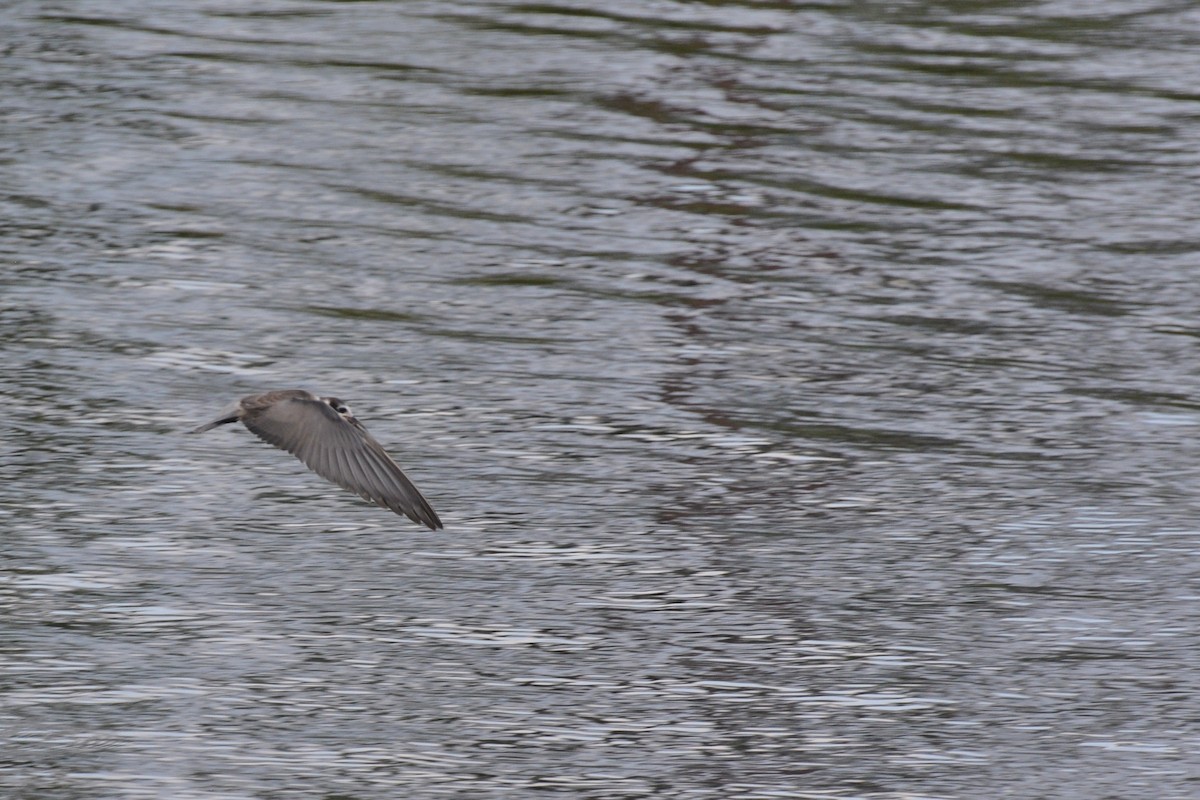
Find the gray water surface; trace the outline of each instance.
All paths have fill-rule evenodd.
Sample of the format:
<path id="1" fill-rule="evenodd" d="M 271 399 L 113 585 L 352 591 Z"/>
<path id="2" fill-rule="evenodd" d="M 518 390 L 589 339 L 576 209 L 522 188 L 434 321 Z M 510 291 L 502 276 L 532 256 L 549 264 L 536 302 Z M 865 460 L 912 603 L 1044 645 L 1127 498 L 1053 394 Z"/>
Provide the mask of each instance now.
<path id="1" fill-rule="evenodd" d="M 1200 379 L 1196 221 L 1200 184 L 1200 14 L 1192 3 L 376 2 L 27 2 L 0 11 L 0 392 L 7 404 L 0 457 L 0 791 L 6 799 L 551 798 L 613 799 L 1195 798 L 1200 790 Z M 335 488 L 240 428 L 183 436 L 241 394 L 294 386 L 343 397 L 431 499 L 447 529 L 433 534 Z"/>

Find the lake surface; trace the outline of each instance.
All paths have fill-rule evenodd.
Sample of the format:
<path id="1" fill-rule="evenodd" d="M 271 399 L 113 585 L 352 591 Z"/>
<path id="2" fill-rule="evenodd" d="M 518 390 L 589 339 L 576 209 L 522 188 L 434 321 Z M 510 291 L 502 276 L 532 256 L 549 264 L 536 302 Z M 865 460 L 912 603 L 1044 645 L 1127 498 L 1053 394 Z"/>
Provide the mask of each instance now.
<path id="1" fill-rule="evenodd" d="M 1200 124 L 1200 9 L 1182 2 L 371 2 L 79 2 L 10 3 L 0 15 L 0 390 L 8 405 L 0 453 L 0 792 L 19 800 L 512 798 L 847 799 L 1196 798 L 1200 779 Z M 432 533 L 343 492 L 238 427 L 184 436 L 242 394 L 296 386 L 344 398 L 429 497 L 447 529 Z"/>

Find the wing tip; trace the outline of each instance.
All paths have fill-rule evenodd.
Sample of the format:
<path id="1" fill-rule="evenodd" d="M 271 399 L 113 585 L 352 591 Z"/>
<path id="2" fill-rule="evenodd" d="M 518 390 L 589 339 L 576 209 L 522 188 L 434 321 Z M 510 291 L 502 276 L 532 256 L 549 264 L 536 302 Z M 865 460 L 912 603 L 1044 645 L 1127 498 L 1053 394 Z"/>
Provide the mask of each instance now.
<path id="1" fill-rule="evenodd" d="M 424 503 L 419 506 L 411 508 L 406 508 L 402 506 L 386 506 L 392 511 L 428 528 L 433 531 L 443 530 L 444 526 L 440 518 L 428 503 Z"/>

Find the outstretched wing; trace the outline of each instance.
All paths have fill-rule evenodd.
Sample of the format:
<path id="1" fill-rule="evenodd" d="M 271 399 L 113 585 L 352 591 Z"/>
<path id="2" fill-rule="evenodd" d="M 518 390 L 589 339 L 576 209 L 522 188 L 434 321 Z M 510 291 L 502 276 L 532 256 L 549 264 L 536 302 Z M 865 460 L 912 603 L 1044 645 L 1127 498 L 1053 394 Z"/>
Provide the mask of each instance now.
<path id="1" fill-rule="evenodd" d="M 290 397 L 249 411 L 242 420 L 248 429 L 263 440 L 293 454 L 320 476 L 382 507 L 436 530 L 442 527 L 440 519 L 428 502 L 379 443 L 359 423 L 346 420 L 324 402 L 303 397 Z"/>

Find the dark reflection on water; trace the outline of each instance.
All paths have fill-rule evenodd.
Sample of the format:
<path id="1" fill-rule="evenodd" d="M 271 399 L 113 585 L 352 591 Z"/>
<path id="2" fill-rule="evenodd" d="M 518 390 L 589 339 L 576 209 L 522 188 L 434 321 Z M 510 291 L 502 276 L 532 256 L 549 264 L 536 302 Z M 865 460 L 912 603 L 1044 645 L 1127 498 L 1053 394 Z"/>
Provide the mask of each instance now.
<path id="1" fill-rule="evenodd" d="M 5 12 L 0 211 L 0 389 L 10 405 L 1 450 L 0 785 L 10 798 L 518 797 L 536 792 L 583 798 L 1193 797 L 1197 770 L 1197 489 L 1194 232 L 1196 14 L 1188 4 L 611 4 L 277 2 L 260 6 L 23 2 Z M 396 454 L 448 523 L 434 535 L 361 503 L 238 430 L 195 441 L 180 434 L 240 394 L 290 385 L 338 392 Z"/>

